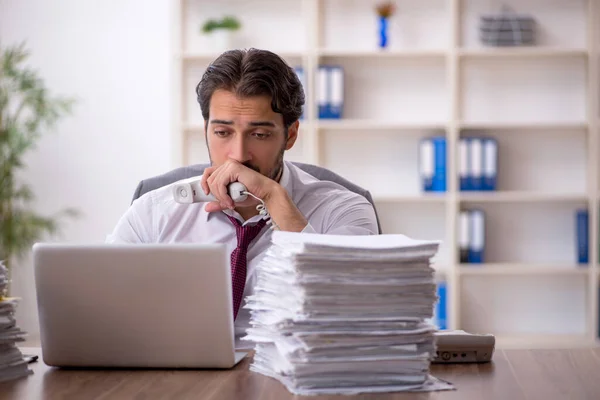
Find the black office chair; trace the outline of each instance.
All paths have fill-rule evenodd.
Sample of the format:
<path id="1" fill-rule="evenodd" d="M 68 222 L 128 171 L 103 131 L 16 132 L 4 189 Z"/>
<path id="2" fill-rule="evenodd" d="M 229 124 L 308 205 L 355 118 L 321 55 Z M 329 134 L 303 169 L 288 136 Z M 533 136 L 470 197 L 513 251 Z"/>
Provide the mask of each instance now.
<path id="1" fill-rule="evenodd" d="M 166 173 L 140 181 L 134 193 L 132 202 L 144 194 L 148 192 L 180 180 L 196 176 L 202 175 L 205 168 L 209 167 L 209 164 L 198 164 L 189 166 L 177 168 Z M 379 233 L 382 234 L 381 226 L 372 196 L 369 191 L 351 182 L 339 175 L 325 168 L 310 164 L 295 162 L 291 163 L 309 174 L 320 180 L 331 181 L 341 185 L 351 191 L 364 197 L 372 204 L 375 211 Z"/>

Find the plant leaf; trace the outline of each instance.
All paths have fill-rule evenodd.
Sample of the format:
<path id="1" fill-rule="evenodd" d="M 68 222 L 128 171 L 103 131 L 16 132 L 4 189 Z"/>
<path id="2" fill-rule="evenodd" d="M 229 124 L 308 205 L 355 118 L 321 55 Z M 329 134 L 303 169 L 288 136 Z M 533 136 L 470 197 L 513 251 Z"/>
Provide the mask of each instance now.
<path id="1" fill-rule="evenodd" d="M 18 179 L 18 171 L 25 167 L 24 158 L 28 151 L 32 150 L 42 136 L 50 132 L 62 118 L 70 114 L 76 99 L 52 95 L 37 72 L 25 64 L 30 54 L 23 41 L 18 45 L 7 47 L 0 46 L 0 260 L 6 260 L 7 265 L 12 257 L 20 257 L 30 250 L 33 244 L 50 235 L 57 235 L 61 224 L 65 218 L 74 218 L 79 216 L 79 211 L 69 208 L 65 209 L 53 216 L 40 216 L 27 206 L 34 200 L 33 190 Z"/>

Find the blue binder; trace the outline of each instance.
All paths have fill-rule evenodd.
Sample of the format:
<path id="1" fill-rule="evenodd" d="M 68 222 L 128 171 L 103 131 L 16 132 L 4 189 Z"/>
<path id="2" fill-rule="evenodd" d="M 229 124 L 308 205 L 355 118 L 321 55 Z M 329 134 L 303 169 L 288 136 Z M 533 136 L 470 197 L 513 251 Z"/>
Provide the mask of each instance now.
<path id="1" fill-rule="evenodd" d="M 437 292 L 438 300 L 436 304 L 434 316 L 434 323 L 438 328 L 440 330 L 447 330 L 447 293 L 446 282 L 442 281 L 437 283 Z"/>
<path id="2" fill-rule="evenodd" d="M 446 180 L 446 137 L 437 136 L 432 138 L 433 143 L 434 147 L 434 161 L 435 165 L 434 170 L 433 184 L 432 191 L 437 192 L 445 192 L 447 187 Z"/>
<path id="3" fill-rule="evenodd" d="M 317 98 L 319 119 L 340 119 L 343 117 L 344 103 L 344 72 L 342 66 L 332 65 L 320 65 L 317 70 Z"/>
<path id="4" fill-rule="evenodd" d="M 418 158 L 419 166 L 419 173 L 423 192 L 429 192 L 433 191 L 433 182 L 435 167 L 434 145 L 432 140 L 428 138 L 423 138 L 419 144 L 419 154 Z"/>
<path id="5" fill-rule="evenodd" d="M 470 210 L 469 248 L 468 262 L 471 263 L 479 264 L 484 262 L 485 246 L 485 215 L 483 210 Z"/>
<path id="6" fill-rule="evenodd" d="M 486 138 L 482 140 L 483 146 L 483 157 L 482 186 L 482 190 L 487 191 L 492 191 L 496 190 L 497 182 L 498 156 L 498 147 L 496 139 Z"/>
<path id="7" fill-rule="evenodd" d="M 469 143 L 467 139 L 461 138 L 459 141 L 459 149 L 458 153 L 459 161 L 459 175 L 460 191 L 466 191 L 470 190 L 469 167 Z"/>
<path id="8" fill-rule="evenodd" d="M 458 240 L 459 252 L 459 257 L 460 263 L 469 263 L 470 235 L 470 212 L 465 210 L 461 210 L 459 214 L 458 226 L 459 234 Z"/>
<path id="9" fill-rule="evenodd" d="M 578 209 L 576 212 L 576 235 L 577 257 L 577 262 L 580 264 L 589 264 L 589 214 L 587 209 Z"/>

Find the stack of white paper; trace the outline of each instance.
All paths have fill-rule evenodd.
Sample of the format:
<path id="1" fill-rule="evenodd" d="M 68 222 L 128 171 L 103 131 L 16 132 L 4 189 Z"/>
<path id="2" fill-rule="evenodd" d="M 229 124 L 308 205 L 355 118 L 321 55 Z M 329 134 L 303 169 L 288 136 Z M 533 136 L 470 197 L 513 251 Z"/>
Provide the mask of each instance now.
<path id="1" fill-rule="evenodd" d="M 14 316 L 19 299 L 4 297 L 8 284 L 7 269 L 0 260 L 0 382 L 18 378 L 29 375 L 32 373 L 20 350 L 15 343 L 25 340 L 26 333 L 17 327 L 16 321 Z"/>
<path id="2" fill-rule="evenodd" d="M 432 317 L 436 296 L 434 273 L 429 260 L 438 252 L 439 242 L 413 240 L 403 235 L 349 236 L 306 234 L 275 231 L 272 245 L 257 268 L 257 284 L 253 295 L 248 297 L 245 307 L 251 310 L 251 325 L 244 339 L 255 343 L 255 356 L 250 370 L 278 379 L 293 393 L 303 395 L 312 394 L 399 391 L 418 391 L 452 389 L 452 385 L 429 376 L 429 364 L 435 353 L 434 335 L 435 327 L 425 322 Z"/>

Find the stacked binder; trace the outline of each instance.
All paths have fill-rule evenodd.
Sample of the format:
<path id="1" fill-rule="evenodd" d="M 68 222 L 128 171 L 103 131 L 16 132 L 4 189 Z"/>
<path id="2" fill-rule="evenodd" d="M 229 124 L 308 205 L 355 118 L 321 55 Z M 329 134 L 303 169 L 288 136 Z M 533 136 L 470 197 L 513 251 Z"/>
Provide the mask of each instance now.
<path id="1" fill-rule="evenodd" d="M 470 210 L 462 210 L 459 215 L 459 240 L 460 262 L 465 263 L 480 264 L 484 262 L 485 258 L 485 247 L 486 243 L 485 236 L 485 212 L 480 209 L 474 209 Z"/>
<path id="2" fill-rule="evenodd" d="M 422 190 L 426 192 L 445 192 L 447 189 L 447 183 L 446 138 L 442 136 L 435 136 L 422 139 L 419 144 L 419 167 L 422 185 Z"/>
<path id="3" fill-rule="evenodd" d="M 481 137 L 460 138 L 458 145 L 458 156 L 459 162 L 458 169 L 460 177 L 460 191 L 497 191 L 498 151 L 498 145 L 496 139 Z M 447 139 L 443 136 L 433 136 L 422 139 L 419 143 L 419 170 L 423 192 L 445 192 L 447 188 Z"/>
<path id="4" fill-rule="evenodd" d="M 346 236 L 309 234 L 275 231 L 272 245 L 257 268 L 257 283 L 254 294 L 248 297 L 245 307 L 251 310 L 251 325 L 244 339 L 255 343 L 255 353 L 251 370 L 279 380 L 291 392 L 298 395 L 331 394 L 348 394 L 366 392 L 452 390 L 452 385 L 436 379 L 429 374 L 430 360 L 435 356 L 434 326 L 426 322 L 432 315 L 436 299 L 436 286 L 430 260 L 438 250 L 439 242 L 413 240 L 402 235 Z"/>
<path id="5" fill-rule="evenodd" d="M 25 340 L 25 332 L 18 328 L 14 316 L 18 302 L 17 299 L 4 297 L 8 283 L 8 278 L 7 269 L 0 260 L 0 382 L 6 381 L 19 378 L 32 374 L 32 372 L 28 367 L 28 365 L 16 343 Z"/>
<path id="6" fill-rule="evenodd" d="M 343 116 L 344 102 L 344 72 L 342 67 L 338 65 L 319 65 L 317 73 L 317 94 L 319 119 L 341 119 Z"/>
<path id="7" fill-rule="evenodd" d="M 470 137 L 459 139 L 459 164 L 460 186 L 460 191 L 494 191 L 497 187 L 498 149 L 497 141 L 491 138 L 477 137 Z"/>

